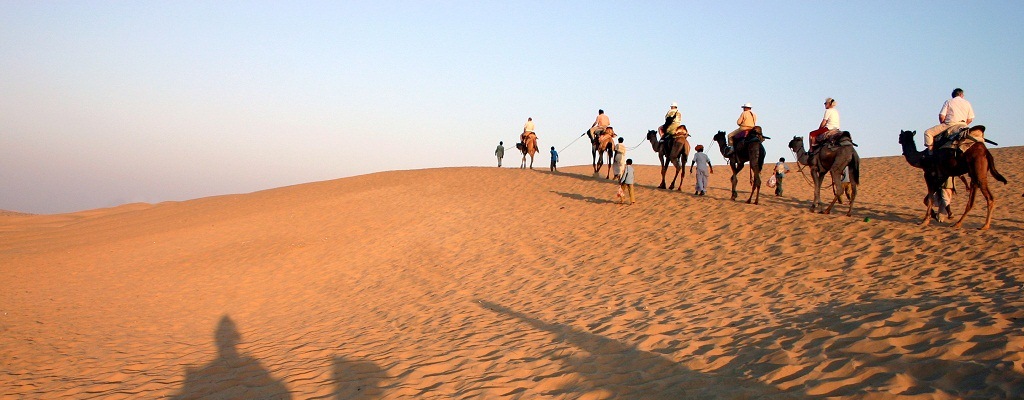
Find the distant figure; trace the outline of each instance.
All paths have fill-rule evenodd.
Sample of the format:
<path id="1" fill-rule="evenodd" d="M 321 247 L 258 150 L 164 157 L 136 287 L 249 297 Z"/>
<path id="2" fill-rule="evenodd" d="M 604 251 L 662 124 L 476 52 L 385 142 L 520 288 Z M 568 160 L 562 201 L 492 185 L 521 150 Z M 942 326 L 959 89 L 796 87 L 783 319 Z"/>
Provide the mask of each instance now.
<path id="1" fill-rule="evenodd" d="M 626 159 L 626 166 L 619 180 L 620 186 L 620 190 L 626 195 L 628 195 L 629 205 L 635 204 L 634 190 L 635 174 L 632 164 L 633 164 L 632 159 Z M 621 201 L 624 202 L 625 198 Z"/>
<path id="2" fill-rule="evenodd" d="M 551 157 L 550 165 L 550 169 L 552 172 L 557 170 L 558 154 L 553 145 L 550 149 L 550 159 Z"/>
<path id="3" fill-rule="evenodd" d="M 675 101 L 670 104 L 670 109 L 666 112 L 664 124 L 659 128 L 662 138 L 664 139 L 666 135 L 674 135 L 677 127 L 681 125 L 681 114 L 678 109 L 678 105 Z"/>
<path id="4" fill-rule="evenodd" d="M 752 107 L 752 104 L 748 102 L 741 106 L 742 111 L 737 121 L 738 128 L 727 135 L 729 148 L 727 154 L 731 155 L 735 145 L 735 138 L 739 133 L 743 132 L 745 138 L 745 133 L 747 132 L 757 125 L 757 116 L 751 111 Z"/>
<path id="5" fill-rule="evenodd" d="M 529 117 L 527 121 L 524 125 L 523 133 L 524 135 L 535 132 L 535 126 L 533 120 L 532 122 L 532 117 Z"/>
<path id="6" fill-rule="evenodd" d="M 933 197 L 933 202 L 938 208 L 937 212 L 935 211 L 931 211 L 931 216 L 939 222 L 944 222 L 948 219 L 952 219 L 953 217 L 951 206 L 954 192 L 954 182 L 953 177 L 949 177 L 941 186 L 941 190 L 930 195 Z"/>
<path id="7" fill-rule="evenodd" d="M 604 133 L 606 128 L 610 125 L 610 121 L 609 117 L 605 114 L 603 109 L 599 109 L 597 117 L 590 130 L 591 137 L 600 138 Z"/>
<path id="8" fill-rule="evenodd" d="M 924 142 L 930 155 L 933 149 L 934 137 L 957 131 L 968 126 L 976 116 L 970 103 L 964 99 L 963 89 L 957 88 L 952 92 L 952 98 L 944 103 L 939 114 L 939 124 L 926 130 L 924 134 Z"/>
<path id="9" fill-rule="evenodd" d="M 614 160 L 613 167 L 614 175 L 613 179 L 619 179 L 623 170 L 625 166 L 625 155 L 627 151 L 627 148 L 622 137 L 619 137 L 617 145 L 614 148 Z"/>
<path id="10" fill-rule="evenodd" d="M 503 142 L 499 140 L 499 144 L 496 149 L 494 154 L 497 158 L 499 169 L 502 165 L 502 159 L 504 155 L 504 151 Z"/>
<path id="11" fill-rule="evenodd" d="M 775 195 L 778 196 L 783 196 L 783 179 L 785 175 L 790 172 L 789 168 L 785 163 L 785 158 L 780 158 L 778 162 L 775 167 L 774 172 L 776 180 Z"/>
<path id="12" fill-rule="evenodd" d="M 697 167 L 696 179 L 695 194 L 702 196 L 706 194 L 706 189 L 708 181 L 709 175 L 714 173 L 709 157 L 703 152 L 704 148 L 703 145 L 697 145 L 695 149 L 697 153 L 695 155 L 691 165 L 690 172 L 692 175 L 694 166 Z"/>
<path id="13" fill-rule="evenodd" d="M 827 139 L 832 136 L 840 132 L 840 119 L 838 111 L 835 107 L 835 100 L 832 98 L 826 98 L 824 103 L 825 111 L 822 121 L 820 123 L 819 128 L 809 133 L 810 152 L 813 153 L 818 143 L 818 137 L 824 134 L 823 140 Z"/>

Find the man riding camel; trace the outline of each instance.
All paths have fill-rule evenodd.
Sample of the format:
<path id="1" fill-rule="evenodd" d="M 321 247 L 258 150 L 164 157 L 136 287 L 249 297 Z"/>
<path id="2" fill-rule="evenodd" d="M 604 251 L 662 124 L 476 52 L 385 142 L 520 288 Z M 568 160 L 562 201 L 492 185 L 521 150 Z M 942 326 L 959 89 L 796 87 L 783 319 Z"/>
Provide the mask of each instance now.
<path id="1" fill-rule="evenodd" d="M 603 109 L 599 109 L 597 118 L 590 129 L 589 134 L 591 138 L 596 138 L 598 142 L 603 145 L 612 146 L 611 140 L 614 138 L 611 136 L 605 137 L 608 129 L 610 126 L 610 118 L 605 114 Z"/>
<path id="2" fill-rule="evenodd" d="M 974 120 L 975 116 L 973 109 L 970 103 L 964 99 L 963 89 L 957 88 L 952 93 L 952 98 L 944 103 L 939 114 L 939 124 L 929 129 L 924 132 L 924 140 L 928 153 L 931 154 L 933 150 L 934 138 L 946 134 L 954 133 L 967 126 Z"/>
<path id="3" fill-rule="evenodd" d="M 521 135 L 520 143 L 526 143 L 530 135 L 533 135 L 536 139 L 535 128 L 535 124 L 530 116 L 527 121 L 524 125 L 523 131 Z"/>
<path id="4" fill-rule="evenodd" d="M 819 128 L 813 131 L 809 132 L 809 141 L 812 154 L 819 143 L 824 141 L 836 135 L 840 132 L 840 119 L 838 110 L 835 107 L 835 100 L 829 97 L 825 99 L 824 106 L 826 110 L 820 123 Z M 821 136 L 820 140 L 817 138 Z"/>
<path id="5" fill-rule="evenodd" d="M 726 156 L 730 156 L 734 150 L 735 146 L 735 137 L 742 132 L 744 133 L 744 137 L 753 127 L 757 125 L 757 116 L 751 111 L 752 107 L 752 104 L 748 102 L 741 106 L 742 110 L 743 110 L 737 121 L 738 128 L 727 135 L 729 149 L 726 151 Z"/>

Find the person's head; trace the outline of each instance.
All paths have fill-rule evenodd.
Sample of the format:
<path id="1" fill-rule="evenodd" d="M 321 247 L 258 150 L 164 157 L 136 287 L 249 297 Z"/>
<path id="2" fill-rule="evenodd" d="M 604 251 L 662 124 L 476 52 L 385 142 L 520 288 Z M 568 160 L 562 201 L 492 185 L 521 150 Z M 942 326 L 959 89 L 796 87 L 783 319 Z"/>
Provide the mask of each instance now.
<path id="1" fill-rule="evenodd" d="M 604 110 L 603 109 L 599 109 L 598 113 L 600 114 L 598 115 L 603 114 L 604 114 Z"/>
<path id="2" fill-rule="evenodd" d="M 785 158 L 784 157 L 780 157 L 779 162 L 785 162 Z"/>
<path id="3" fill-rule="evenodd" d="M 961 88 L 957 88 L 953 90 L 952 95 L 951 93 L 952 98 L 960 97 L 964 95 L 963 91 Z"/>
<path id="4" fill-rule="evenodd" d="M 619 143 L 623 143 L 624 142 L 624 138 L 620 137 L 619 136 L 618 141 Z"/>
<path id="5" fill-rule="evenodd" d="M 499 145 L 503 145 L 503 141 L 499 141 Z"/>
<path id="6" fill-rule="evenodd" d="M 670 108 L 677 108 L 678 104 L 676 102 L 672 102 L 670 106 Z"/>
<path id="7" fill-rule="evenodd" d="M 532 117 L 528 117 L 528 121 L 532 121 Z"/>
<path id="8" fill-rule="evenodd" d="M 631 159 L 627 159 L 626 162 L 627 165 L 631 165 L 633 164 L 633 160 Z"/>
<path id="9" fill-rule="evenodd" d="M 831 108 L 833 108 L 835 105 L 835 100 L 832 98 L 830 97 L 825 99 L 825 103 L 824 104 L 826 109 Z"/>
<path id="10" fill-rule="evenodd" d="M 695 148 L 696 151 L 699 152 L 703 152 L 704 148 L 704 146 L 702 145 L 697 145 Z"/>
<path id="11" fill-rule="evenodd" d="M 742 109 L 746 111 L 749 111 L 751 108 L 752 110 L 752 104 L 749 102 L 741 106 Z"/>
<path id="12" fill-rule="evenodd" d="M 553 152 L 555 150 L 554 146 L 553 146 L 550 148 Z"/>

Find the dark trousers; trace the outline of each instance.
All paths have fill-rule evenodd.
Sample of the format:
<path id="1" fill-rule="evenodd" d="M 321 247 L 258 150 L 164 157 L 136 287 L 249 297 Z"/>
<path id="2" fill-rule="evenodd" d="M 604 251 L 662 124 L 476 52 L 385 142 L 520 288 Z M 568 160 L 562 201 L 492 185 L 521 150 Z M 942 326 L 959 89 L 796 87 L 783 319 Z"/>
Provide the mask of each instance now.
<path id="1" fill-rule="evenodd" d="M 783 195 L 783 185 L 782 187 L 783 182 L 784 174 L 780 173 L 775 173 L 776 181 L 775 193 L 778 197 L 779 196 Z"/>

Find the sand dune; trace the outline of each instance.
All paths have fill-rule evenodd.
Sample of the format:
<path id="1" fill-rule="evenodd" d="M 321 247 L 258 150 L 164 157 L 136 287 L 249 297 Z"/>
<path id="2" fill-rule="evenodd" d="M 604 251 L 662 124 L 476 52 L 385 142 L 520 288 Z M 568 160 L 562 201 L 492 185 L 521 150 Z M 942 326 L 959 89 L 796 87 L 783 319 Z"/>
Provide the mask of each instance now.
<path id="1" fill-rule="evenodd" d="M 638 166 L 638 204 L 629 207 L 613 203 L 615 184 L 589 176 L 589 166 L 563 168 L 560 173 L 479 167 L 387 172 L 246 194 L 51 215 L 0 213 L 0 397 L 19 398 L 667 398 L 798 398 L 824 396 L 883 398 L 1019 398 L 1024 396 L 1024 218 L 1022 147 L 993 150 L 1000 170 L 1012 183 L 994 185 L 998 203 L 990 231 L 979 231 L 986 207 L 980 200 L 960 231 L 940 222 L 922 228 L 924 184 L 920 173 L 898 157 L 865 159 L 859 196 L 851 217 L 808 213 L 811 191 L 797 171 L 788 178 L 785 198 L 764 190 L 758 207 L 729 200 L 727 167 L 716 167 L 708 197 L 692 196 L 693 177 L 687 176 L 683 193 L 653 189 L 661 179 L 655 166 Z M 956 213 L 962 212 L 967 193 L 962 189 L 955 199 Z M 741 198 L 750 189 L 742 173 Z"/>

